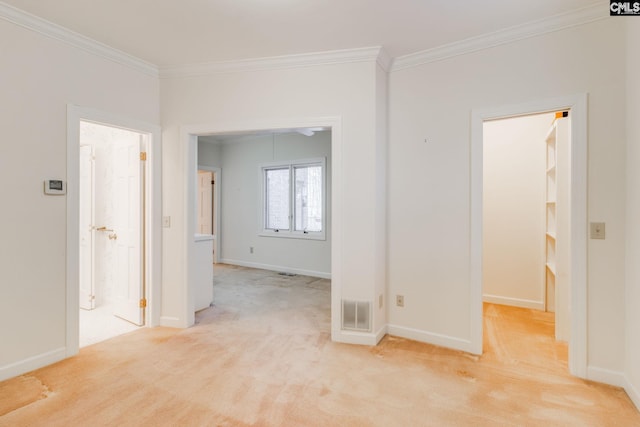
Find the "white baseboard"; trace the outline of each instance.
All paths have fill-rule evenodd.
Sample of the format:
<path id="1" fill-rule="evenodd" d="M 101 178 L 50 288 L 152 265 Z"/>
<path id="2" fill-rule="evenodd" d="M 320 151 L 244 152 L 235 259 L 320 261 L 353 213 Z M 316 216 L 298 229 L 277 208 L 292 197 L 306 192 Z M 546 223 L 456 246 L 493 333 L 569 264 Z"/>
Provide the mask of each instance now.
<path id="1" fill-rule="evenodd" d="M 627 394 L 635 405 L 638 410 L 640 411 L 640 390 L 637 389 L 628 379 L 629 378 L 625 378 L 625 383 L 624 388 Z"/>
<path id="2" fill-rule="evenodd" d="M 185 327 L 183 323 L 179 318 L 166 316 L 161 316 L 160 319 L 160 326 L 178 328 L 183 328 Z"/>
<path id="3" fill-rule="evenodd" d="M 378 342 L 377 338 L 377 334 L 372 333 L 368 332 L 362 332 L 343 330 L 339 330 L 337 331 L 332 331 L 332 341 L 337 342 L 348 344 L 364 345 L 371 346 L 375 346 Z"/>
<path id="4" fill-rule="evenodd" d="M 544 310 L 544 303 L 540 301 L 513 298 L 493 295 L 483 294 L 483 300 L 484 302 L 502 305 L 512 306 L 533 309 L 540 310 Z"/>
<path id="5" fill-rule="evenodd" d="M 388 328 L 386 324 L 381 328 L 380 328 L 378 332 L 375 334 L 376 344 L 377 345 L 387 333 Z"/>
<path id="6" fill-rule="evenodd" d="M 593 381 L 624 388 L 627 383 L 626 379 L 623 373 L 606 369 L 590 366 L 587 369 L 587 379 Z"/>
<path id="7" fill-rule="evenodd" d="M 387 325 L 387 332 L 388 334 L 430 344 L 457 350 L 473 353 L 472 344 L 469 340 L 464 340 L 457 338 L 448 336 L 396 325 Z"/>
<path id="8" fill-rule="evenodd" d="M 314 271 L 282 266 L 278 266 L 267 264 L 249 262 L 241 260 L 227 259 L 220 259 L 219 263 L 227 264 L 246 267 L 266 270 L 280 272 L 284 272 L 308 276 L 322 278 L 327 279 L 331 279 L 331 273 L 322 272 Z M 215 265 L 214 270 L 215 272 Z"/>
<path id="9" fill-rule="evenodd" d="M 15 377 L 40 368 L 60 361 L 66 358 L 66 347 L 62 347 L 57 349 L 35 356 L 7 365 L 0 367 L 0 381 Z"/>

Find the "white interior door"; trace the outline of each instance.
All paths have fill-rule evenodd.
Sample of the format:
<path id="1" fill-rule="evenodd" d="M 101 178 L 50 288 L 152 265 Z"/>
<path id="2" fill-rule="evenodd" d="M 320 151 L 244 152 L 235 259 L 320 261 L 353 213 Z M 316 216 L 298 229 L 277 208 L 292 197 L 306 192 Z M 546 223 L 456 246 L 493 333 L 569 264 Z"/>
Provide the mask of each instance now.
<path id="1" fill-rule="evenodd" d="M 135 141 L 116 141 L 115 174 L 116 188 L 115 201 L 116 205 L 115 214 L 114 234 L 117 242 L 117 276 L 115 290 L 115 315 L 135 324 L 144 325 L 144 308 L 146 304 L 144 297 L 144 287 L 142 263 L 143 216 L 144 180 L 144 163 L 141 159 L 141 140 Z"/>
<path id="2" fill-rule="evenodd" d="M 81 309 L 91 310 L 95 308 L 94 252 L 94 170 L 93 147 L 87 145 L 80 147 L 80 159 L 79 176 L 80 180 L 79 201 L 80 208 L 79 217 L 79 301 L 79 305 Z"/>
<path id="3" fill-rule="evenodd" d="M 213 183 L 213 173 L 208 171 L 199 171 L 198 174 L 199 187 L 198 196 L 198 232 L 201 234 L 213 234 L 213 229 L 212 222 L 213 218 L 212 214 L 213 192 L 212 181 Z"/>

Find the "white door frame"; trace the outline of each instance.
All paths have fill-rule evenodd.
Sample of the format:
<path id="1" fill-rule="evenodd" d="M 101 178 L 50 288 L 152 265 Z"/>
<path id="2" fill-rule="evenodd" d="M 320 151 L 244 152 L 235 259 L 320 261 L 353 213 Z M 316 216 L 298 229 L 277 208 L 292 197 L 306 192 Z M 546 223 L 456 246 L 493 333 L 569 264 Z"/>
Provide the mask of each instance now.
<path id="1" fill-rule="evenodd" d="M 587 149 L 587 127 L 588 123 L 587 108 L 587 93 L 485 109 L 472 110 L 471 123 L 471 164 L 470 185 L 471 201 L 470 224 L 470 267 L 471 305 L 470 309 L 471 329 L 471 351 L 476 354 L 482 354 L 483 337 L 483 315 L 482 250 L 483 220 L 482 216 L 483 184 L 483 121 L 488 120 L 526 115 L 557 110 L 571 109 L 570 196 L 570 276 L 570 326 L 569 349 L 569 370 L 571 374 L 583 378 L 587 378 Z"/>
<path id="2" fill-rule="evenodd" d="M 197 186 L 197 140 L 198 136 L 234 133 L 243 133 L 313 127 L 326 127 L 331 129 L 332 180 L 331 203 L 331 221 L 332 225 L 331 240 L 331 332 L 333 341 L 346 341 L 342 336 L 340 317 L 341 313 L 341 285 L 342 281 L 341 268 L 341 249 L 342 245 L 341 210 L 342 126 L 341 117 L 315 117 L 317 118 L 279 119 L 233 123 L 216 123 L 184 126 L 180 127 L 180 142 L 185 154 L 184 176 L 185 182 L 185 199 L 184 204 L 185 226 L 184 277 L 182 312 L 178 324 L 171 326 L 188 327 L 195 323 L 194 298 L 195 290 L 190 278 L 194 277 L 195 242 L 194 237 L 197 221 L 197 215 L 195 198 Z"/>
<path id="3" fill-rule="evenodd" d="M 161 248 L 162 240 L 161 217 L 162 213 L 161 196 L 161 169 L 162 159 L 160 127 L 152 124 L 94 109 L 68 104 L 67 110 L 67 213 L 66 225 L 67 230 L 66 299 L 67 303 L 66 322 L 66 356 L 70 357 L 78 353 L 79 349 L 79 232 L 78 228 L 79 214 L 79 130 L 81 121 L 87 121 L 125 129 L 148 135 L 150 142 L 147 147 L 146 181 L 147 185 L 146 200 L 146 256 L 147 266 L 146 270 L 147 296 L 146 325 L 151 326 L 159 325 L 161 302 Z"/>
<path id="4" fill-rule="evenodd" d="M 196 169 L 200 170 L 209 171 L 214 173 L 215 184 L 213 194 L 213 205 L 215 209 L 214 216 L 214 223 L 212 224 L 215 238 L 214 243 L 215 252 L 214 259 L 214 263 L 218 263 L 221 258 L 221 232 L 220 225 L 221 227 L 220 203 L 222 176 L 222 170 L 218 167 L 203 165 L 198 165 Z"/>

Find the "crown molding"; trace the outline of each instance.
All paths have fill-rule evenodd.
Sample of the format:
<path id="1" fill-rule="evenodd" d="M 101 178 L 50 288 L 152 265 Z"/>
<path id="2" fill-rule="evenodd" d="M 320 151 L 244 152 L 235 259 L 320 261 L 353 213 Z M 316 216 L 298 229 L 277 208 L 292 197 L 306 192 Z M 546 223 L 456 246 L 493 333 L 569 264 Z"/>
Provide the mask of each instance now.
<path id="1" fill-rule="evenodd" d="M 397 71 L 443 60 L 449 58 L 474 52 L 557 31 L 607 18 L 608 12 L 603 3 L 599 2 L 586 7 L 569 12 L 490 33 L 415 53 L 397 57 L 392 61 L 390 72 Z"/>
<path id="2" fill-rule="evenodd" d="M 210 62 L 206 63 L 169 66 L 163 66 L 159 68 L 161 78 L 190 77 L 222 73 L 245 72 L 315 66 L 374 61 L 380 64 L 387 70 L 390 63 L 389 57 L 381 47 L 362 48 L 341 50 L 270 57 L 233 61 Z"/>
<path id="3" fill-rule="evenodd" d="M 596 21 L 608 17 L 602 2 L 596 3 L 581 9 L 505 29 L 415 53 L 393 58 L 381 47 L 373 47 L 350 49 L 232 61 L 213 62 L 159 67 L 136 57 L 33 15 L 0 1 L 0 18 L 100 57 L 110 60 L 151 76 L 163 78 L 188 77 L 222 73 L 243 72 L 374 61 L 387 72 L 393 72 L 458 56 Z"/>
<path id="4" fill-rule="evenodd" d="M 384 48 L 380 47 L 379 50 L 377 58 L 377 63 L 384 71 L 388 73 L 390 71 L 393 59 L 386 51 Z"/>
<path id="5" fill-rule="evenodd" d="M 119 50 L 82 35 L 11 6 L 3 2 L 0 2 L 0 18 L 12 23 L 69 45 L 95 55 L 115 62 L 151 76 L 158 77 L 159 75 L 158 69 L 155 65 L 145 61 Z"/>

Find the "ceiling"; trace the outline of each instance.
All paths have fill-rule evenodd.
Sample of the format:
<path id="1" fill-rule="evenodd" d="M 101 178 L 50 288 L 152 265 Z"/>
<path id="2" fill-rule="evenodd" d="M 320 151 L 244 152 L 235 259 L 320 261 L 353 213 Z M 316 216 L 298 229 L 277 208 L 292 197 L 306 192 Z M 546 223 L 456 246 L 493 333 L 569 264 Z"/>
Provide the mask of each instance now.
<path id="1" fill-rule="evenodd" d="M 391 57 L 397 57 L 559 14 L 594 4 L 594 0 L 531 0 L 527 1 L 497 0 L 211 0 L 1 0 L 10 5 L 159 66 L 179 65 L 258 58 L 356 48 L 382 46 Z M 596 0 L 607 14 L 608 4 Z"/>

